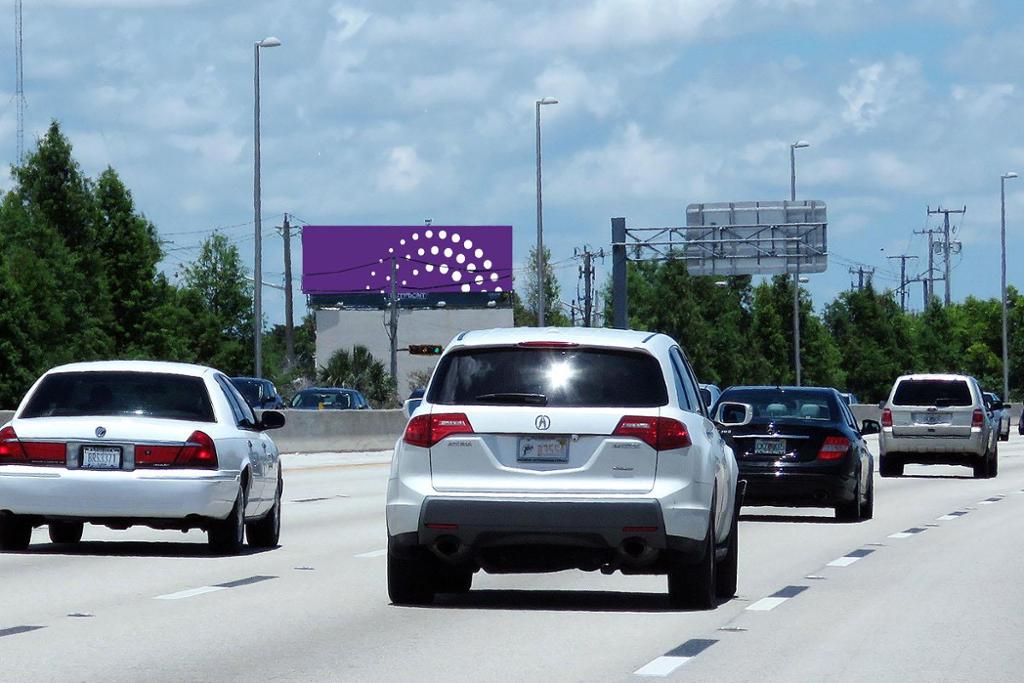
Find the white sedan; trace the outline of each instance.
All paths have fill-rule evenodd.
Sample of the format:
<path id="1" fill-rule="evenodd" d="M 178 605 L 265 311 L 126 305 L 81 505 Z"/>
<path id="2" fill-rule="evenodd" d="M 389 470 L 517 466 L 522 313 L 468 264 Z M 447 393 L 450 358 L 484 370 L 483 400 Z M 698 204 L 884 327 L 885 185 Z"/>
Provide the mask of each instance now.
<path id="1" fill-rule="evenodd" d="M 106 361 L 65 365 L 46 372 L 27 393 L 11 421 L 0 429 L 0 550 L 24 550 L 30 544 L 33 527 L 47 525 L 53 543 L 76 543 L 81 539 L 85 522 L 122 530 L 137 524 L 159 529 L 204 529 L 212 551 L 225 554 L 238 554 L 246 534 L 251 547 L 274 547 L 279 543 L 282 483 L 278 449 L 265 431 L 283 426 L 283 414 L 269 410 L 257 417 L 226 376 L 213 368 L 184 364 L 141 361 Z"/>

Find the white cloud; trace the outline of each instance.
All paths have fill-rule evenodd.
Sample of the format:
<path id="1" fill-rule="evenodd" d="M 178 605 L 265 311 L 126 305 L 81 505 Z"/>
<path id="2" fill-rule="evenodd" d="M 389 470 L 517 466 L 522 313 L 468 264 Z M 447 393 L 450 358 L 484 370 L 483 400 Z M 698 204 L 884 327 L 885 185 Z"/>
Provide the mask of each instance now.
<path id="1" fill-rule="evenodd" d="M 915 60 L 902 55 L 898 55 L 888 62 L 880 61 L 858 68 L 852 78 L 837 90 L 846 104 L 842 117 L 859 132 L 864 132 L 878 125 L 887 113 L 917 96 L 920 73 L 920 64 Z"/>
<path id="2" fill-rule="evenodd" d="M 418 188 L 430 170 L 428 165 L 421 160 L 414 146 L 398 146 L 390 149 L 387 162 L 378 174 L 377 180 L 380 191 L 391 192 L 408 193 Z"/>
<path id="3" fill-rule="evenodd" d="M 968 86 L 960 85 L 953 86 L 951 93 L 953 99 L 967 115 L 973 118 L 989 118 L 997 116 L 1007 111 L 1016 92 L 1016 86 L 1011 83 L 998 83 Z"/>
<path id="4" fill-rule="evenodd" d="M 177 134 L 170 137 L 171 143 L 179 149 L 200 156 L 203 160 L 219 165 L 229 165 L 237 163 L 240 159 L 248 143 L 248 139 L 241 137 L 226 129 L 222 129 L 211 133 L 195 135 L 187 135 Z"/>
<path id="5" fill-rule="evenodd" d="M 585 111 L 599 118 L 604 118 L 621 109 L 621 98 L 618 91 L 618 86 L 614 79 L 602 74 L 588 73 L 574 63 L 558 62 L 546 68 L 534 81 L 534 90 L 539 97 L 552 96 L 559 100 L 557 115 L 567 111 L 580 110 Z"/>

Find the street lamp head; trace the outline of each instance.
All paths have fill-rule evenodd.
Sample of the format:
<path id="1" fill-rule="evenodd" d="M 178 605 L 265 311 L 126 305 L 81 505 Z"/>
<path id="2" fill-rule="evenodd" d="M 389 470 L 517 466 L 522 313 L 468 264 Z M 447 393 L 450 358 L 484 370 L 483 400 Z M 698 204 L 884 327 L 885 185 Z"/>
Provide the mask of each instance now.
<path id="1" fill-rule="evenodd" d="M 264 48 L 268 48 L 281 46 L 282 42 L 277 37 L 270 36 L 256 43 L 257 47 Z"/>
<path id="2" fill-rule="evenodd" d="M 544 105 L 557 104 L 558 100 L 552 97 L 545 97 L 537 101 L 537 105 Z"/>
<path id="3" fill-rule="evenodd" d="M 809 142 L 803 140 L 799 140 L 792 143 L 791 146 L 793 149 L 806 148 L 810 146 Z"/>
<path id="4" fill-rule="evenodd" d="M 1010 171 L 1006 173 L 1001 176 L 1003 179 L 1012 179 L 1017 178 L 1020 176 L 1015 172 Z"/>

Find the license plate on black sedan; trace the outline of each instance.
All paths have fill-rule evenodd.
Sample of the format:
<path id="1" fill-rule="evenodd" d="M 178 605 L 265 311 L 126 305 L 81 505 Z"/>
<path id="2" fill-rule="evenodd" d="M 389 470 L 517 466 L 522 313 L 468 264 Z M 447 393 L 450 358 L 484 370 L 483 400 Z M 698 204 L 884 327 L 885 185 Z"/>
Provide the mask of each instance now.
<path id="1" fill-rule="evenodd" d="M 780 456 L 786 454 L 786 441 L 783 439 L 755 439 L 754 452 L 757 455 L 767 455 Z"/>
<path id="2" fill-rule="evenodd" d="M 106 470 L 119 469 L 121 466 L 122 449 L 117 447 L 103 447 L 83 446 L 81 452 L 83 469 L 91 469 Z"/>
<path id="3" fill-rule="evenodd" d="M 568 459 L 569 441 L 568 437 L 547 437 L 543 438 L 531 437 L 521 437 L 518 444 L 517 461 L 522 462 L 544 462 L 567 463 Z"/>

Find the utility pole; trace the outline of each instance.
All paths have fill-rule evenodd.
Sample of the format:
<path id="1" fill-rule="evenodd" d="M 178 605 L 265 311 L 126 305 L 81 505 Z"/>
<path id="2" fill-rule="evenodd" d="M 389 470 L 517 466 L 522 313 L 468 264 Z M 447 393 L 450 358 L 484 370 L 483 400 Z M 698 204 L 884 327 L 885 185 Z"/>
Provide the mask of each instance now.
<path id="1" fill-rule="evenodd" d="M 900 299 L 901 311 L 906 312 L 906 306 L 907 286 L 909 282 L 906 275 L 906 263 L 908 259 L 917 259 L 917 256 L 909 255 L 901 255 L 897 256 L 888 256 L 887 259 L 900 259 L 901 264 L 900 271 Z"/>
<path id="2" fill-rule="evenodd" d="M 392 255 L 391 264 L 390 292 L 389 301 L 390 311 L 389 326 L 390 348 L 390 372 L 397 392 L 398 381 L 397 376 L 397 343 L 398 321 L 397 273 L 397 258 Z"/>
<path id="3" fill-rule="evenodd" d="M 927 209 L 928 215 L 939 214 L 944 214 L 944 222 L 943 229 L 944 241 L 942 244 L 944 263 L 944 284 L 945 290 L 944 303 L 947 307 L 951 302 L 951 282 L 950 278 L 951 262 L 950 256 L 952 243 L 951 241 L 949 215 L 951 214 L 960 214 L 962 215 L 966 213 L 966 206 L 958 210 L 943 209 L 940 205 L 936 210 Z"/>
<path id="4" fill-rule="evenodd" d="M 935 295 L 934 290 L 934 281 L 944 279 L 934 277 L 934 258 L 935 248 L 934 235 L 941 231 L 937 229 L 928 229 L 926 230 L 914 231 L 914 234 L 928 235 L 928 267 L 926 272 L 919 278 L 923 286 L 923 305 L 926 310 Z"/>
<path id="5" fill-rule="evenodd" d="M 22 14 L 22 0 L 15 0 L 15 39 L 16 61 L 16 90 L 15 95 L 17 110 L 17 162 L 22 164 L 24 155 L 24 128 L 26 101 L 24 93 L 24 72 Z"/>
<path id="6" fill-rule="evenodd" d="M 865 284 L 865 279 L 869 286 L 874 272 L 874 268 L 861 266 L 857 268 L 849 268 L 849 273 L 852 275 L 856 274 L 858 277 L 858 281 L 856 291 L 863 291 Z M 851 290 L 853 286 L 851 282 Z"/>
<path id="7" fill-rule="evenodd" d="M 594 324 L 594 284 L 595 276 L 594 257 L 604 259 L 605 253 L 603 249 L 597 252 L 591 251 L 590 246 L 586 245 L 582 247 L 574 249 L 574 256 L 581 256 L 583 262 L 579 269 L 579 278 L 583 280 L 584 286 L 583 304 L 581 308 L 582 312 L 582 326 L 591 328 Z"/>
<path id="8" fill-rule="evenodd" d="M 294 329 L 292 291 L 292 268 L 290 238 L 290 226 L 289 217 L 286 212 L 283 221 L 282 231 L 284 242 L 285 304 L 285 330 L 286 352 L 286 368 L 291 369 L 295 366 L 294 347 Z"/>

